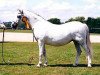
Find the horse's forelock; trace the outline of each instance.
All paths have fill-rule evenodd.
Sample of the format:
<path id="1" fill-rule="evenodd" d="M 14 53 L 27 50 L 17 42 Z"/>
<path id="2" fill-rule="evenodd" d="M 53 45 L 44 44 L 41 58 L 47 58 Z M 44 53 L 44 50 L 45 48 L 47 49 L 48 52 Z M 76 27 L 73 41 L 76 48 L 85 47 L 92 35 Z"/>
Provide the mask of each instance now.
<path id="1" fill-rule="evenodd" d="M 24 22 L 28 20 L 26 16 L 23 16 L 22 19 L 23 23 Z"/>
<path id="2" fill-rule="evenodd" d="M 23 15 L 22 20 L 25 24 L 27 29 L 30 29 L 31 28 L 29 22 L 28 23 L 28 19 L 25 15 L 24 17 Z"/>

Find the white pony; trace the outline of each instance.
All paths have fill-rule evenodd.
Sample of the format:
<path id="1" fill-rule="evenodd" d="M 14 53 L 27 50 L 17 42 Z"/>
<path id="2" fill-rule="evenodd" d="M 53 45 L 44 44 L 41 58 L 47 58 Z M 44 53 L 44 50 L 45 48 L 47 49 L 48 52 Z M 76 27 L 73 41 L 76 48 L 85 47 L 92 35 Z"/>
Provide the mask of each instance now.
<path id="1" fill-rule="evenodd" d="M 38 43 L 39 49 L 39 62 L 37 66 L 40 67 L 42 64 L 42 57 L 43 55 L 45 59 L 44 66 L 47 66 L 47 62 L 46 53 L 45 44 L 56 46 L 59 46 L 64 45 L 72 41 L 74 42 L 76 50 L 77 50 L 77 53 L 75 62 L 74 66 L 77 66 L 78 65 L 78 61 L 79 57 L 80 56 L 82 51 L 81 50 L 80 46 L 82 46 L 86 52 L 86 55 L 88 63 L 88 67 L 91 67 L 91 59 L 92 53 L 90 52 L 92 52 L 90 40 L 89 34 L 89 30 L 86 24 L 81 23 L 76 21 L 67 23 L 60 25 L 56 25 L 49 22 L 42 18 L 41 16 L 26 10 L 23 11 L 19 10 L 19 12 L 17 16 L 19 19 L 20 20 L 21 20 L 27 24 L 31 25 L 31 28 L 34 29 L 33 34 L 34 34 L 36 39 Z M 29 29 L 29 26 L 28 27 Z"/>

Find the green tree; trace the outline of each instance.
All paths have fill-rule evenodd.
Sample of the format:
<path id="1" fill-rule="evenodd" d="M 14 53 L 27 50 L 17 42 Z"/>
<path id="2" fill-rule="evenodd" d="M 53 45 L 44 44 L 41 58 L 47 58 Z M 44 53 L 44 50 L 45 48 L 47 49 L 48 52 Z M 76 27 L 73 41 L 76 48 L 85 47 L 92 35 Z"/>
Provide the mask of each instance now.
<path id="1" fill-rule="evenodd" d="M 85 19 L 82 15 L 81 17 L 77 16 L 79 17 L 71 18 L 67 21 L 65 23 L 73 21 L 78 21 L 84 23 L 85 23 Z"/>
<path id="2" fill-rule="evenodd" d="M 85 18 L 83 17 L 76 17 L 75 20 L 78 21 L 82 22 L 83 24 L 85 22 Z"/>
<path id="3" fill-rule="evenodd" d="M 98 28 L 100 28 L 100 17 L 97 17 L 96 19 L 96 23 L 95 27 Z"/>
<path id="4" fill-rule="evenodd" d="M 4 23 L 7 28 L 11 28 L 11 23 L 13 22 L 4 22 Z"/>
<path id="5" fill-rule="evenodd" d="M 73 21 L 75 21 L 75 19 L 74 18 L 70 18 L 67 22 L 66 20 L 65 23 Z"/>
<path id="6" fill-rule="evenodd" d="M 94 18 L 88 17 L 87 22 L 86 20 L 86 24 L 87 24 L 89 28 L 94 28 L 95 27 L 96 19 Z"/>
<path id="7" fill-rule="evenodd" d="M 54 24 L 61 24 L 61 23 L 60 19 L 56 18 L 52 18 L 48 20 L 50 22 Z"/>
<path id="8" fill-rule="evenodd" d="M 100 17 L 94 18 L 88 17 L 87 21 L 86 22 L 86 23 L 88 26 L 90 30 L 90 32 L 94 32 L 92 33 L 96 32 L 94 33 L 100 33 Z"/>

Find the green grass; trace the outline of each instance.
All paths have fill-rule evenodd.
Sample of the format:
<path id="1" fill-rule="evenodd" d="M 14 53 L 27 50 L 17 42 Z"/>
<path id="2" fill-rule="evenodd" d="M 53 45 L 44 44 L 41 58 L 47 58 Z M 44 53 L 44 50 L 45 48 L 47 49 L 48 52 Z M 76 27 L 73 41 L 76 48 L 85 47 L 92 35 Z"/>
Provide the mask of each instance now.
<path id="1" fill-rule="evenodd" d="M 5 32 L 14 32 L 17 33 L 15 32 L 22 33 L 32 33 L 32 30 L 18 30 L 6 29 Z M 0 32 L 3 32 L 3 29 L 0 29 Z"/>
<path id="2" fill-rule="evenodd" d="M 72 64 L 74 63 L 75 57 L 76 52 L 73 44 L 72 43 L 67 45 L 58 47 L 50 46 L 46 45 L 48 61 L 48 67 L 44 67 L 38 68 L 36 66 L 38 62 L 38 48 L 37 43 L 22 43 L 16 42 L 18 43 L 14 42 L 7 42 L 9 43 L 4 43 L 4 57 L 7 63 L 9 60 L 10 64 L 8 65 L 4 63 L 2 63 L 2 59 L 1 56 L 0 57 L 0 75 L 100 75 L 100 44 L 92 44 L 94 52 L 93 61 L 92 63 L 93 67 L 91 68 L 87 68 L 87 64 L 85 60 L 86 60 L 85 57 L 85 52 L 84 49 L 80 58 L 80 65 L 77 67 L 73 67 Z M 1 55 L 1 48 L 0 49 L 0 55 Z M 34 59 L 32 60 L 30 62 L 30 59 Z M 0 46 L 1 47 L 1 43 Z"/>

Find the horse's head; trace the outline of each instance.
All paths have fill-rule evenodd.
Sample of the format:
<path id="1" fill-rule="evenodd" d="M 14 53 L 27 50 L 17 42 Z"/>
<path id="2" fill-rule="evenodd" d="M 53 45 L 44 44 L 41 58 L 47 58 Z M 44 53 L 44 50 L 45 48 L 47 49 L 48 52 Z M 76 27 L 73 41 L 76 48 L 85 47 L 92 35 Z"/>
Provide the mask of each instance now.
<path id="1" fill-rule="evenodd" d="M 17 18 L 20 19 L 18 20 L 24 22 L 26 26 L 27 29 L 31 29 L 31 27 L 29 23 L 28 18 L 25 16 L 23 11 L 22 10 L 18 10 L 19 14 L 18 12 Z"/>

